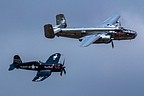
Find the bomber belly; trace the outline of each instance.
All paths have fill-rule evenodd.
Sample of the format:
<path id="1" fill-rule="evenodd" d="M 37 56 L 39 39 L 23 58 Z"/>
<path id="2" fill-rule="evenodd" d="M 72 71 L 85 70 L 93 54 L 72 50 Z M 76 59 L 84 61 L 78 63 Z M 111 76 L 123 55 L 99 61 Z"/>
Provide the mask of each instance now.
<path id="1" fill-rule="evenodd" d="M 77 31 L 74 30 L 72 31 L 62 31 L 55 34 L 55 35 L 59 37 L 60 36 L 65 37 L 78 39 L 87 35 L 88 35 L 89 32 L 80 30 L 75 30 Z"/>
<path id="2" fill-rule="evenodd" d="M 56 33 L 56 36 L 60 37 L 59 36 L 65 37 L 78 39 L 82 37 L 83 37 L 81 33 L 79 32 L 58 32 L 60 33 Z"/>
<path id="3" fill-rule="evenodd" d="M 111 40 L 109 39 L 98 39 L 98 40 L 93 43 L 96 44 L 103 44 L 101 43 L 107 44 L 111 42 Z"/>

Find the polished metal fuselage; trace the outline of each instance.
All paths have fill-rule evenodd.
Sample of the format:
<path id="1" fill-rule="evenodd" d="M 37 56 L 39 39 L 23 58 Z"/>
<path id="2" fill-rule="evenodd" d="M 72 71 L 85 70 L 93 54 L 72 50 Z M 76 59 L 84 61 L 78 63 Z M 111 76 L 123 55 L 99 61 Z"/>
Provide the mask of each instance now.
<path id="1" fill-rule="evenodd" d="M 110 35 L 113 40 L 129 40 L 133 39 L 137 36 L 136 32 L 131 30 L 125 29 L 121 27 L 111 27 L 113 28 L 109 27 L 111 28 L 107 27 L 109 28 L 60 28 L 58 29 L 58 28 L 54 30 L 55 31 L 56 35 L 55 33 L 55 35 L 59 37 L 59 36 L 71 38 L 79 39 L 83 37 L 88 35 L 99 34 L 103 34 Z M 101 42 L 100 38 L 99 40 L 98 40 L 94 43 L 104 43 L 102 42 Z M 56 32 L 55 30 L 62 30 L 58 32 Z"/>

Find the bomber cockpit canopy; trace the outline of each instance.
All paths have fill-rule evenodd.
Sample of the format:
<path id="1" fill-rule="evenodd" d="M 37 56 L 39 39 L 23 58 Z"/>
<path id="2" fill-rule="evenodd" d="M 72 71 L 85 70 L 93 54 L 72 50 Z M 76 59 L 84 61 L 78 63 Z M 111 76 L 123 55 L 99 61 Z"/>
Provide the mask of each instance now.
<path id="1" fill-rule="evenodd" d="M 123 28 L 124 27 L 120 27 L 121 31 L 128 33 L 135 33 L 135 31 Z"/>

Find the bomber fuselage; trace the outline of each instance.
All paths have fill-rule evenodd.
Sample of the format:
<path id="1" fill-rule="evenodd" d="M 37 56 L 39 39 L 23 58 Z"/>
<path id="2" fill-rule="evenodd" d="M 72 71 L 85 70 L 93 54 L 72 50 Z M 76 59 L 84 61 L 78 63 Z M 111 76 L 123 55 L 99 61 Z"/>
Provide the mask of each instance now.
<path id="1" fill-rule="evenodd" d="M 137 35 L 137 33 L 135 31 L 131 30 L 125 29 L 121 27 L 122 28 L 100 28 L 102 29 L 98 28 L 68 28 L 60 29 L 62 30 L 54 35 L 59 36 L 66 37 L 70 38 L 81 39 L 82 37 L 96 33 L 100 34 L 105 33 L 107 33 L 104 35 L 109 35 L 112 40 L 129 40 L 134 39 Z M 110 43 L 108 42 L 103 41 L 103 39 L 101 38 L 95 42 L 93 43 Z M 96 30 L 98 31 L 95 31 Z"/>

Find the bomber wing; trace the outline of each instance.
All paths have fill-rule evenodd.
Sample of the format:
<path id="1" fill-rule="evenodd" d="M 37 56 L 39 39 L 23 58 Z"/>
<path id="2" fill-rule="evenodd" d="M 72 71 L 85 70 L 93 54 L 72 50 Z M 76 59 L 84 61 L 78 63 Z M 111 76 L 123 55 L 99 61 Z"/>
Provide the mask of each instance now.
<path id="1" fill-rule="evenodd" d="M 110 17 L 107 19 L 101 24 L 96 27 L 104 27 L 102 28 L 107 27 L 108 27 L 112 26 L 118 22 L 118 19 L 121 17 L 119 15 L 115 15 L 115 16 Z"/>
<path id="2" fill-rule="evenodd" d="M 99 39 L 101 38 L 101 34 L 96 34 L 92 35 L 89 35 L 84 37 L 81 44 L 82 47 L 86 47 L 93 43 Z"/>
<path id="3" fill-rule="evenodd" d="M 100 31 L 98 32 L 104 31 L 103 32 L 106 30 L 106 31 L 110 30 L 110 31 L 114 30 L 119 30 L 119 28 L 117 29 L 118 28 L 114 25 L 119 22 L 118 21 L 118 19 L 121 17 L 119 15 L 115 15 L 115 16 L 110 17 L 104 21 L 101 25 L 97 26 L 98 28 L 97 29 L 101 28 L 99 29 L 101 29 L 101 31 L 99 30 Z M 93 43 L 99 39 L 100 39 L 102 34 L 105 34 L 106 33 L 101 33 L 101 34 L 97 33 L 92 33 L 94 34 L 83 37 L 83 39 L 81 45 L 82 47 L 86 47 Z M 98 31 L 98 30 L 97 30 L 94 31 Z"/>
<path id="4" fill-rule="evenodd" d="M 39 82 L 44 80 L 50 76 L 51 74 L 51 70 L 40 70 L 42 71 L 38 71 L 37 74 L 32 81 Z"/>

